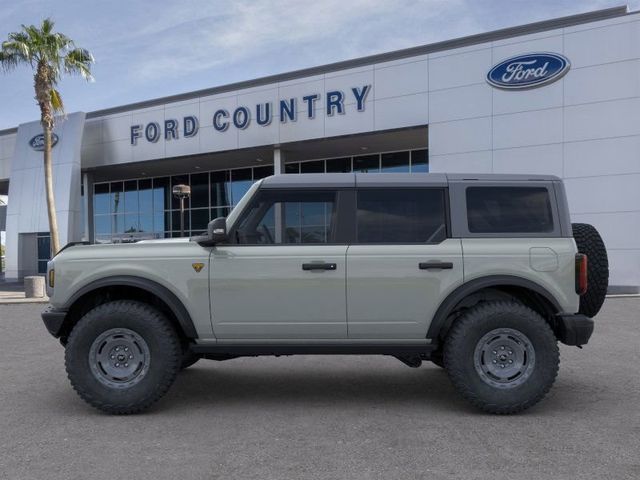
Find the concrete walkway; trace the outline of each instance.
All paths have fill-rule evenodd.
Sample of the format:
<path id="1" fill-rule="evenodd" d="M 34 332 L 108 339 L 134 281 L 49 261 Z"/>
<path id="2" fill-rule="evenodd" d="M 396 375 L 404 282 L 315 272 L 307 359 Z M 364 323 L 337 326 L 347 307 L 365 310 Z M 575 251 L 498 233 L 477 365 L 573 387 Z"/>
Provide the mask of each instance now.
<path id="1" fill-rule="evenodd" d="M 24 285 L 22 282 L 8 282 L 0 281 L 0 304 L 11 304 L 34 303 L 46 303 L 49 301 L 49 297 L 35 298 L 25 298 Z"/>

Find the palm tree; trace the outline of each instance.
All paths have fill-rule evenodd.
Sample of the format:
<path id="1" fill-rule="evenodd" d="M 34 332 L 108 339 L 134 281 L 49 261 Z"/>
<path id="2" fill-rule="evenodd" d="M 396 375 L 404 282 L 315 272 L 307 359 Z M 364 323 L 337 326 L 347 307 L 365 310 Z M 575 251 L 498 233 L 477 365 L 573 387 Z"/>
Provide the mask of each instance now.
<path id="1" fill-rule="evenodd" d="M 50 18 L 43 20 L 40 27 L 22 25 L 22 31 L 10 33 L 7 40 L 2 43 L 0 49 L 0 64 L 5 71 L 10 71 L 21 65 L 28 65 L 33 69 L 34 79 L 35 99 L 40 109 L 44 138 L 44 165 L 47 206 L 53 256 L 60 250 L 59 236 L 53 191 L 51 152 L 51 139 L 54 126 L 56 113 L 64 113 L 62 98 L 56 87 L 63 74 L 80 75 L 88 81 L 92 80 L 90 67 L 94 60 L 89 50 L 76 47 L 73 41 L 64 34 L 53 31 L 54 23 Z"/>

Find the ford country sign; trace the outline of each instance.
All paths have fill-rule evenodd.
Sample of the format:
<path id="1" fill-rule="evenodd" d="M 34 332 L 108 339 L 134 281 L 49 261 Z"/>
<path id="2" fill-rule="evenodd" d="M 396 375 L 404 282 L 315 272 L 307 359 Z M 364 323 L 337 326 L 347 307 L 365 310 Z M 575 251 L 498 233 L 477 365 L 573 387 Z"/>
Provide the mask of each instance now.
<path id="1" fill-rule="evenodd" d="M 44 134 L 38 134 L 31 138 L 29 144 L 34 150 L 39 151 L 44 151 L 45 145 Z M 51 147 L 53 148 L 58 142 L 59 138 L 55 133 L 51 133 Z"/>
<path id="2" fill-rule="evenodd" d="M 560 54 L 552 53 L 532 53 L 509 58 L 503 61 L 493 67 L 487 74 L 487 82 L 497 88 L 514 90 L 521 89 L 533 88 L 545 85 L 561 78 L 570 69 L 570 63 L 568 59 Z"/>

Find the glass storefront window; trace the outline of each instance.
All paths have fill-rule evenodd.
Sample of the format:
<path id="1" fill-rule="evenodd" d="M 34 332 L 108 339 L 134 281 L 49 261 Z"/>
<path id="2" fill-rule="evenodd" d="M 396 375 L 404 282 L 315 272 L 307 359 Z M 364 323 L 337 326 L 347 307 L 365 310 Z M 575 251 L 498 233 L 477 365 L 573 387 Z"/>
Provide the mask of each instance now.
<path id="1" fill-rule="evenodd" d="M 191 208 L 208 207 L 209 205 L 209 173 L 200 173 L 190 175 L 191 199 Z"/>
<path id="2" fill-rule="evenodd" d="M 326 173 L 347 173 L 352 171 L 351 160 L 351 157 L 331 159 L 326 161 Z"/>
<path id="3" fill-rule="evenodd" d="M 123 198 L 123 182 L 111 182 L 110 191 L 111 191 L 110 195 L 111 213 L 119 213 L 124 211 Z"/>
<path id="4" fill-rule="evenodd" d="M 139 211 L 138 190 L 138 184 L 137 180 L 133 180 L 124 182 L 124 212 L 135 212 Z"/>
<path id="5" fill-rule="evenodd" d="M 230 175 L 229 171 L 210 172 L 211 206 L 224 206 L 231 205 L 230 184 Z"/>
<path id="6" fill-rule="evenodd" d="M 411 173 L 418 173 L 420 172 L 425 173 L 429 172 L 428 155 L 428 150 L 415 150 L 411 152 Z"/>
<path id="7" fill-rule="evenodd" d="M 245 169 L 231 170 L 231 199 L 234 205 L 238 203 L 253 183 L 252 178 L 252 169 L 249 168 Z"/>
<path id="8" fill-rule="evenodd" d="M 152 179 L 146 179 L 144 180 L 139 180 L 138 183 L 139 193 L 138 191 L 139 207 L 139 212 L 150 213 L 153 211 L 153 200 Z"/>
<path id="9" fill-rule="evenodd" d="M 109 186 L 108 182 L 103 184 L 96 184 L 94 187 L 94 195 L 93 199 L 94 207 L 94 214 L 110 214 L 109 191 Z"/>
<path id="10" fill-rule="evenodd" d="M 287 163 L 289 164 L 285 164 L 285 174 L 295 174 L 300 173 L 300 164 L 298 163 Z"/>
<path id="11" fill-rule="evenodd" d="M 382 172 L 390 173 L 393 172 L 404 172 L 408 173 L 410 170 L 410 152 L 408 151 L 401 152 L 385 153 L 381 155 L 381 168 Z"/>
<path id="12" fill-rule="evenodd" d="M 169 185 L 170 187 L 169 177 L 162 177 L 158 178 L 153 178 L 153 210 L 156 212 L 163 211 L 171 207 L 171 195 Z"/>
<path id="13" fill-rule="evenodd" d="M 300 173 L 325 173 L 325 163 L 323 159 L 318 161 L 312 161 L 302 162 L 300 165 Z"/>
<path id="14" fill-rule="evenodd" d="M 380 171 L 380 156 L 376 154 L 377 155 L 370 155 L 355 157 L 353 159 L 353 171 L 363 173 L 375 173 Z"/>

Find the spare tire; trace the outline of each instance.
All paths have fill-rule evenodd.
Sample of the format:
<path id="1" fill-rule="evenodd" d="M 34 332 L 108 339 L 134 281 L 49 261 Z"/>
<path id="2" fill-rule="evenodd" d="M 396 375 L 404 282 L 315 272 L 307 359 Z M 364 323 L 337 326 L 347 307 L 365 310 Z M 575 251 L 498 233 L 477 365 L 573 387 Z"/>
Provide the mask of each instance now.
<path id="1" fill-rule="evenodd" d="M 605 245 L 601 237 L 596 228 L 589 224 L 579 223 L 573 223 L 572 226 L 574 239 L 577 245 L 578 252 L 587 255 L 587 265 L 588 287 L 586 293 L 580 297 L 579 313 L 583 314 L 589 317 L 594 317 L 600 310 L 604 302 L 608 287 L 609 275 L 608 258 Z"/>

